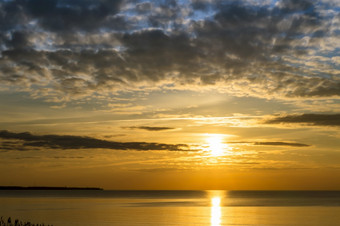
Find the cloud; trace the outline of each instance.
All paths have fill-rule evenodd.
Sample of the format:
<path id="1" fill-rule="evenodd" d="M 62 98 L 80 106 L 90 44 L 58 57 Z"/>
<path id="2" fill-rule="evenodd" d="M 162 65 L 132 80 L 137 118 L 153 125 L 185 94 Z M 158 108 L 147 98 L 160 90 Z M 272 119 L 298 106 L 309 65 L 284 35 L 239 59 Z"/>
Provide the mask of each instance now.
<path id="1" fill-rule="evenodd" d="M 54 31 L 77 30 L 84 30 L 86 31 L 100 28 L 110 15 L 114 15 L 119 12 L 119 8 L 122 0 L 114 0 L 116 1 L 104 0 L 97 1 L 89 0 L 27 0 L 21 5 L 19 1 L 15 1 L 19 7 L 19 5 L 23 6 L 26 11 L 26 15 L 39 20 L 37 21 L 43 28 Z"/>
<path id="2" fill-rule="evenodd" d="M 117 150 L 127 150 L 148 151 L 155 150 L 178 151 L 189 151 L 189 146 L 185 144 L 167 144 L 159 143 L 137 142 L 117 142 L 97 139 L 95 138 L 81 136 L 61 135 L 34 135 L 28 132 L 20 133 L 16 133 L 3 130 L 0 133 L 0 138 L 6 140 L 17 140 L 22 142 L 21 147 L 41 147 L 51 149 L 94 149 L 99 148 Z M 11 143 L 7 142 L 1 144 L 1 149 L 10 150 L 17 149 L 18 144 L 15 144 L 14 148 L 9 147 Z"/>
<path id="3" fill-rule="evenodd" d="M 284 170 L 301 170 L 316 169 L 311 167 L 310 168 L 306 167 L 258 167 L 256 168 L 252 168 L 255 170 L 271 170 L 269 171 L 276 170 L 281 170 L 279 171 Z"/>
<path id="4" fill-rule="evenodd" d="M 301 143 L 297 143 L 285 142 L 255 142 L 254 145 L 263 145 L 278 146 L 285 146 L 300 147 L 307 147 L 311 145 Z"/>
<path id="5" fill-rule="evenodd" d="M 227 143 L 234 144 L 249 144 L 263 146 L 283 146 L 300 147 L 308 147 L 311 145 L 301 143 L 291 142 L 274 141 L 270 141 L 266 142 L 267 141 L 257 142 L 243 141 L 237 142 L 237 141 L 235 142 L 229 142 Z"/>
<path id="6" fill-rule="evenodd" d="M 290 115 L 274 117 L 274 118 L 266 120 L 265 123 L 270 124 L 304 124 L 314 126 L 333 126 L 337 127 L 340 126 L 340 114 L 301 114 L 299 115 Z"/>
<path id="7" fill-rule="evenodd" d="M 143 126 L 132 126 L 130 127 L 122 127 L 125 128 L 134 129 L 138 129 L 150 131 L 157 131 L 172 130 L 176 128 L 171 127 L 159 127 Z"/>
<path id="8" fill-rule="evenodd" d="M 340 97 L 339 69 L 336 56 L 339 49 L 339 10 L 331 6 L 330 1 L 302 0 L 278 0 L 276 4 L 262 3 L 255 1 L 225 1 L 215 0 L 175 1 L 171 0 L 155 1 L 62 0 L 0 0 L 0 86 L 5 88 L 12 87 L 29 92 L 33 98 L 44 98 L 49 101 L 60 102 L 99 94 L 115 93 L 121 91 L 144 90 L 166 87 L 196 90 L 213 89 L 239 96 L 249 95 L 272 98 Z"/>

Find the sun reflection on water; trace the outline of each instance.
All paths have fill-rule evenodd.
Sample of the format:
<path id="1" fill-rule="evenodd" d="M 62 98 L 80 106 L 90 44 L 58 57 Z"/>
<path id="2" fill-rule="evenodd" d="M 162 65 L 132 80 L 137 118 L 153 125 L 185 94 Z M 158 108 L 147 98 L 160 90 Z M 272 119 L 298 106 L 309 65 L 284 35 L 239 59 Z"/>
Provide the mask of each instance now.
<path id="1" fill-rule="evenodd" d="M 221 226 L 222 220 L 222 213 L 221 204 L 222 194 L 219 192 L 213 192 L 211 198 L 211 226 Z"/>
<path id="2" fill-rule="evenodd" d="M 221 200 L 221 198 L 219 197 L 215 197 L 211 199 L 212 206 L 211 207 L 211 226 L 220 226 L 221 224 L 221 217 L 222 217 L 220 204 Z"/>

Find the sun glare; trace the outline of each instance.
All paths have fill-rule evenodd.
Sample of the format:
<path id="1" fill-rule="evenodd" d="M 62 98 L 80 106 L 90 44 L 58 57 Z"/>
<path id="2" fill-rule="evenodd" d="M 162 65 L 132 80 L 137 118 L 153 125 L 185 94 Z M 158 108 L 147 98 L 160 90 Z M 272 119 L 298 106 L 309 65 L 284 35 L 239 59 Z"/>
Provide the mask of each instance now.
<path id="1" fill-rule="evenodd" d="M 227 149 L 230 149 L 227 144 L 226 145 L 223 141 L 223 135 L 217 134 L 209 134 L 209 136 L 206 140 L 206 141 L 208 145 L 207 151 L 208 150 L 212 156 L 221 156 L 225 154 Z"/>

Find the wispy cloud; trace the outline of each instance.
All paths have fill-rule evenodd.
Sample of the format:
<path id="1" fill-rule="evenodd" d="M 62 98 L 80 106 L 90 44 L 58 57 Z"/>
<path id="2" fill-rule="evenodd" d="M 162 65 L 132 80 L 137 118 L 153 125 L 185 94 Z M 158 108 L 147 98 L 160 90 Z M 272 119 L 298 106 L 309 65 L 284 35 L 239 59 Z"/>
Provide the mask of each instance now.
<path id="1" fill-rule="evenodd" d="M 297 115 L 292 114 L 294 115 L 288 115 L 275 117 L 267 120 L 266 119 L 265 123 L 270 124 L 301 124 L 315 126 L 336 126 L 336 127 L 340 126 L 340 114 L 301 114 Z"/>
<path id="2" fill-rule="evenodd" d="M 190 151 L 189 146 L 185 144 L 168 144 L 160 143 L 138 142 L 117 142 L 97 139 L 95 138 L 81 136 L 61 135 L 35 135 L 28 132 L 20 133 L 16 133 L 3 130 L 0 133 L 0 138 L 6 140 L 17 140 L 23 143 L 20 144 L 11 142 L 3 142 L 0 147 L 1 149 L 10 150 L 20 150 L 24 147 L 41 147 L 51 149 L 94 149 L 98 148 L 118 150 L 127 150 L 148 151 L 155 150 L 178 151 Z"/>
<path id="3" fill-rule="evenodd" d="M 237 141 L 233 142 L 229 142 L 227 143 L 234 144 L 248 144 L 262 146 L 283 146 L 300 147 L 308 147 L 311 145 L 300 143 L 292 142 L 274 141 L 266 141 L 256 142 L 246 141 L 242 141 L 238 142 Z"/>
<path id="4" fill-rule="evenodd" d="M 176 128 L 170 127 L 161 127 L 145 126 L 132 126 L 130 127 L 124 127 L 122 128 L 134 129 L 138 129 L 150 131 L 160 131 L 169 130 L 173 130 Z"/>
<path id="5" fill-rule="evenodd" d="M 284 142 L 255 142 L 254 145 L 261 145 L 278 146 L 284 146 L 301 147 L 307 147 L 311 145 L 300 143 Z"/>

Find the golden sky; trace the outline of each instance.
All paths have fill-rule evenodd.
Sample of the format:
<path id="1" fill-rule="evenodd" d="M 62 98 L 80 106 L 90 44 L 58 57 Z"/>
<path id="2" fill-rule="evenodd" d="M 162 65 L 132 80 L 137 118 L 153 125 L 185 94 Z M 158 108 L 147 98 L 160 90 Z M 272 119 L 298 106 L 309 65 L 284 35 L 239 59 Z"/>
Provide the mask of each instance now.
<path id="1" fill-rule="evenodd" d="M 43 186 L 88 186 L 109 189 L 168 189 L 287 190 L 327 190 L 340 189 L 340 98 L 340 18 L 340 3 L 329 0 L 270 0 L 266 1 L 248 0 L 237 1 L 203 0 L 165 0 L 159 1 L 133 0 L 101 1 L 85 0 L 32 0 L 22 1 L 10 0 L 0 2 L 0 185 Z"/>

